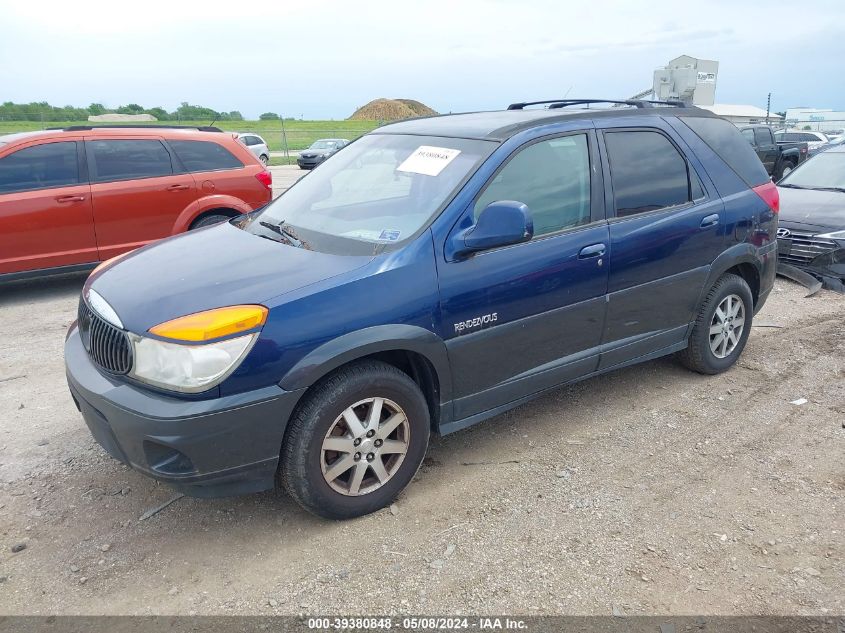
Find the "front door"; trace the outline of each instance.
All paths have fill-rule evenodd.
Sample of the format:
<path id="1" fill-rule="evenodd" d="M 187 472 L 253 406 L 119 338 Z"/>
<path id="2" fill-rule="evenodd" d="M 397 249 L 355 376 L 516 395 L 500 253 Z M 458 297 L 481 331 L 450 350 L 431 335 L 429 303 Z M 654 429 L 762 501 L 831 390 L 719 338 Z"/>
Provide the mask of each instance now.
<path id="1" fill-rule="evenodd" d="M 708 193 L 694 168 L 667 133 L 655 129 L 607 129 L 602 134 L 608 162 L 606 166 L 613 203 L 612 217 L 609 221 L 611 257 L 608 290 L 608 307 L 600 368 L 604 369 L 679 345 L 685 338 L 712 262 L 722 252 L 724 245 L 723 203 L 715 191 Z"/>
<path id="2" fill-rule="evenodd" d="M 438 263 L 441 294 L 442 327 L 452 367 L 455 419 L 459 421 L 596 370 L 605 307 L 608 231 L 603 215 L 602 174 L 598 163 L 594 132 L 588 131 L 534 141 L 517 150 L 494 175 L 476 199 L 471 211 L 476 218 L 493 201 L 514 200 L 527 204 L 534 220 L 534 237 L 528 242 L 475 254 L 469 258 Z"/>
<path id="3" fill-rule="evenodd" d="M 98 261 L 89 185 L 80 166 L 78 142 L 72 140 L 58 142 L 46 142 L 30 145 L 14 151 L 0 158 L 0 274 L 92 263 Z"/>
<path id="4" fill-rule="evenodd" d="M 100 259 L 104 260 L 158 239 L 171 235 L 177 219 L 183 211 L 196 201 L 197 195 L 194 179 L 190 173 L 175 173 L 170 153 L 159 139 L 148 138 L 87 139 L 85 143 L 91 182 L 95 223 Z"/>

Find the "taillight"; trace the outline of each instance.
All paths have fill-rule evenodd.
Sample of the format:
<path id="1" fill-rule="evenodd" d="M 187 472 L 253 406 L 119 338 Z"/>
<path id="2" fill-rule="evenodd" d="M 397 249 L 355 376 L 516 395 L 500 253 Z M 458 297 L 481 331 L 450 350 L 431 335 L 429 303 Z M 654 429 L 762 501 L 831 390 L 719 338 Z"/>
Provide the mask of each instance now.
<path id="1" fill-rule="evenodd" d="M 272 173 L 266 170 L 261 172 L 260 172 L 255 175 L 256 179 L 264 185 L 267 189 L 272 191 Z"/>
<path id="2" fill-rule="evenodd" d="M 779 193 L 776 185 L 772 181 L 767 182 L 752 189 L 775 213 L 779 213 Z"/>

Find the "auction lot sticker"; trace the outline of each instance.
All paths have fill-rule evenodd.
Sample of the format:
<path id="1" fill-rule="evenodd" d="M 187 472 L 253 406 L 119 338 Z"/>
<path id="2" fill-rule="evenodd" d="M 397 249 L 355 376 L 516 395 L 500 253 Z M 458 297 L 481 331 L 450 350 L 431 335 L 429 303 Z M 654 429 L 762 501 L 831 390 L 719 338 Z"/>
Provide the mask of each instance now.
<path id="1" fill-rule="evenodd" d="M 430 146 L 419 146 L 397 169 L 397 171 L 409 173 L 414 173 L 431 176 L 437 176 L 456 157 L 460 154 L 460 150 Z"/>

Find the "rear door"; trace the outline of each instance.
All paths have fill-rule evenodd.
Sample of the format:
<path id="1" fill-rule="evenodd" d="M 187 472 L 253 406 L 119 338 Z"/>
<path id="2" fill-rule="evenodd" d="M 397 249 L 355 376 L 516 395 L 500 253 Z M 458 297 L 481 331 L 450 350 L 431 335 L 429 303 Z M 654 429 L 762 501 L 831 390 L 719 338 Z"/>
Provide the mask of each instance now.
<path id="1" fill-rule="evenodd" d="M 98 258 L 92 213 L 91 194 L 82 160 L 81 140 L 70 138 L 58 142 L 50 141 L 37 142 L 9 152 L 0 157 L 0 274 L 97 262 Z"/>
<path id="2" fill-rule="evenodd" d="M 607 193 L 613 217 L 609 220 L 610 236 L 610 266 L 608 288 L 608 308 L 599 367 L 603 369 L 670 347 L 684 340 L 712 262 L 723 249 L 723 204 L 711 186 L 706 190 L 702 183 L 703 168 L 686 159 L 675 137 L 662 127 L 658 128 L 609 128 L 602 131 L 606 174 L 610 182 Z"/>
<path id="3" fill-rule="evenodd" d="M 152 241 L 171 235 L 178 216 L 196 202 L 197 194 L 193 177 L 188 173 L 182 173 L 160 138 L 145 137 L 87 138 L 85 142 L 88 168 L 90 176 L 97 241 L 100 258 L 104 260 Z"/>
<path id="4" fill-rule="evenodd" d="M 226 195 L 235 198 L 254 209 L 268 202 L 268 191 L 254 176 L 265 168 L 253 157 L 252 164 L 247 164 L 221 144 L 213 141 L 185 140 L 177 140 L 169 139 L 168 144 L 187 171 L 192 173 L 202 196 Z M 227 201 L 223 206 L 230 206 Z"/>
<path id="5" fill-rule="evenodd" d="M 754 134 L 757 153 L 766 168 L 767 173 L 773 174 L 778 157 L 778 148 L 776 144 L 771 129 L 764 127 L 754 128 Z"/>

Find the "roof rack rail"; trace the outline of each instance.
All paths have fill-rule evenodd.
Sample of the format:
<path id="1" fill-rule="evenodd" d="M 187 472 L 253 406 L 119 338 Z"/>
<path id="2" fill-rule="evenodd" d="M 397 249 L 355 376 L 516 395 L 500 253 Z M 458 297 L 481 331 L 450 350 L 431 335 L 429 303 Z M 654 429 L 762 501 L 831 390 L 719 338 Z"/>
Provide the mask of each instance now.
<path id="1" fill-rule="evenodd" d="M 549 104 L 549 109 L 556 109 L 576 105 L 587 105 L 595 103 L 603 103 L 619 105 L 627 105 L 639 108 L 649 108 L 661 105 L 677 107 L 686 107 L 686 104 L 680 101 L 627 100 L 593 99 L 557 99 L 553 100 L 542 100 L 538 101 L 513 103 L 508 106 L 506 110 L 521 110 L 528 106 Z"/>
<path id="2" fill-rule="evenodd" d="M 149 125 L 141 124 L 106 124 L 104 125 L 76 125 L 65 127 L 46 128 L 52 131 L 58 130 L 65 131 L 85 131 L 103 128 L 109 129 L 113 128 L 120 129 L 142 129 L 146 128 L 161 129 L 189 129 L 207 132 L 224 132 L 220 128 L 212 126 L 189 126 L 171 125 L 153 124 Z"/>

